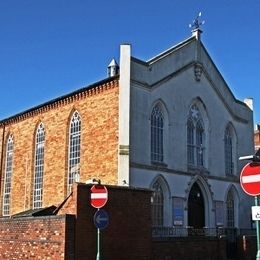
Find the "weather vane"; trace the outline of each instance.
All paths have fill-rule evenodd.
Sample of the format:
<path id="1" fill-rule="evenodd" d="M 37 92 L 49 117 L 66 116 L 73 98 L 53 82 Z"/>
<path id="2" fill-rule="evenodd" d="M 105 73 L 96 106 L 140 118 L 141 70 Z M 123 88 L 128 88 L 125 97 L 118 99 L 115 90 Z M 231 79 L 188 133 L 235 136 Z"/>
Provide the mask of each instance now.
<path id="1" fill-rule="evenodd" d="M 202 25 L 206 22 L 204 20 L 200 21 L 199 22 L 199 18 L 200 18 L 202 13 L 200 11 L 199 13 L 195 19 L 193 20 L 192 24 L 188 24 L 190 25 L 188 26 L 194 30 L 199 29 L 201 25 Z"/>

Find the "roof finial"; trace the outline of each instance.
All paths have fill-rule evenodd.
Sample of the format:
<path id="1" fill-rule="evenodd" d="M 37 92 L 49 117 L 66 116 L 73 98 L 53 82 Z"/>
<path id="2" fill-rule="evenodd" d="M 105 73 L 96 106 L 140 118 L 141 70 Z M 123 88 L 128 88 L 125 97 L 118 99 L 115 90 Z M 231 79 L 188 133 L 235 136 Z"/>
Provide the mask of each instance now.
<path id="1" fill-rule="evenodd" d="M 108 66 L 108 77 L 112 77 L 118 75 L 119 73 L 119 67 L 115 59 L 114 60 L 114 57 Z"/>
<path id="2" fill-rule="evenodd" d="M 204 20 L 200 21 L 199 18 L 200 18 L 202 14 L 200 11 L 199 13 L 195 19 L 193 20 L 192 24 L 189 24 L 189 27 L 192 28 L 192 34 L 194 37 L 195 35 L 198 40 L 200 39 L 200 33 L 202 33 L 202 30 L 200 29 L 201 25 L 202 25 L 206 22 Z"/>

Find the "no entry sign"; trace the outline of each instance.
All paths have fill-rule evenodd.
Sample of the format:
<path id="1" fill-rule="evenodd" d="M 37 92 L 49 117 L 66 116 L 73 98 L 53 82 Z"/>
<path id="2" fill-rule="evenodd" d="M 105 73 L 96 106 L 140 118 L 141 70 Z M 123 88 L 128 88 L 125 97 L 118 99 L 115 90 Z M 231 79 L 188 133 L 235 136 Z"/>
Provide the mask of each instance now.
<path id="1" fill-rule="evenodd" d="M 107 203 L 108 197 L 108 192 L 106 187 L 102 185 L 93 185 L 91 188 L 90 193 L 91 191 L 91 196 L 90 201 L 91 199 L 91 205 L 95 208 L 101 208 Z"/>
<path id="2" fill-rule="evenodd" d="M 260 195 L 260 164 L 258 163 L 249 163 L 245 165 L 241 172 L 240 178 L 240 182 L 241 186 L 245 193 L 249 194 L 247 195 L 255 196 Z"/>

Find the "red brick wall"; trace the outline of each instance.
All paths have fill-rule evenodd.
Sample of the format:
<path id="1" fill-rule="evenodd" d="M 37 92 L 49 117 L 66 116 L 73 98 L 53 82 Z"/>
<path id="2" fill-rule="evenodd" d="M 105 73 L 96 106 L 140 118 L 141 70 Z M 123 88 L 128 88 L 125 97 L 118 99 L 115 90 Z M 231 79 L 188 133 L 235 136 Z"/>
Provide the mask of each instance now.
<path id="1" fill-rule="evenodd" d="M 108 201 L 104 208 L 109 213 L 109 224 L 107 228 L 101 231 L 101 256 L 106 260 L 187 260 L 226 260 L 226 248 L 227 244 L 225 238 L 218 239 L 211 237 L 193 237 L 173 238 L 162 241 L 152 241 L 151 232 L 151 222 L 150 191 L 139 189 L 133 189 L 125 187 L 111 186 L 107 186 L 108 192 Z M 58 216 L 11 219 L 4 219 L 0 220 L 0 259 L 44 259 L 88 260 L 96 259 L 97 247 L 97 230 L 94 224 L 93 218 L 96 211 L 90 204 L 90 191 L 91 185 L 81 184 L 75 184 L 71 195 L 57 211 Z M 253 259 L 255 256 L 256 246 L 255 237 L 251 237 L 247 236 L 243 241 L 242 236 L 238 241 L 237 259 Z M 75 214 L 73 215 L 61 215 L 66 213 Z"/>
<path id="2" fill-rule="evenodd" d="M 107 186 L 108 192 L 108 201 L 104 208 L 109 213 L 109 225 L 105 230 L 101 231 L 101 251 L 105 260 L 113 260 L 117 259 L 124 260 L 132 260 L 150 259 L 151 241 L 151 224 L 150 191 L 139 189 L 132 189 L 125 187 L 111 186 Z M 96 255 L 97 239 L 97 230 L 94 224 L 93 218 L 96 211 L 90 204 L 90 185 L 80 184 L 75 184 L 73 188 L 73 193 L 58 213 L 59 214 L 76 211 L 75 242 L 76 260 L 95 259 Z"/>
<path id="3" fill-rule="evenodd" d="M 2 176 L 4 171 L 3 154 L 4 145 L 3 144 L 4 138 L 4 134 L 5 130 L 4 126 L 0 126 L 0 180 L 1 178 L 0 183 L 0 196 L 2 193 L 1 194 L 2 178 L 3 180 Z M 2 195 L 0 198 L 0 207 L 2 204 Z M 2 212 L 1 208 L 0 210 L 0 214 Z"/>
<path id="4" fill-rule="evenodd" d="M 93 218 L 96 211 L 90 204 L 90 185 L 82 184 L 75 184 L 73 187 L 73 192 L 69 199 L 66 201 L 58 212 L 58 214 L 62 214 L 74 211 L 75 215 L 60 215 L 49 217 L 27 217 L 16 219 L 2 219 L 0 222 L 0 259 L 30 259 L 34 257 L 37 259 L 55 259 L 78 260 L 95 259 L 97 251 L 97 230 L 94 224 Z M 151 224 L 150 191 L 139 189 L 133 189 L 115 186 L 107 186 L 109 199 L 104 208 L 109 213 L 109 226 L 105 229 L 101 231 L 101 253 L 102 259 L 111 260 L 150 260 L 151 246 Z"/>
<path id="5" fill-rule="evenodd" d="M 187 237 L 185 238 L 177 238 L 170 241 L 153 241 L 152 246 L 152 255 L 151 260 L 160 260 L 164 259 L 171 260 L 177 259 L 180 260 L 213 260 L 226 260 L 226 243 L 225 239 L 209 238 Z"/>
<path id="6" fill-rule="evenodd" d="M 0 259 L 16 260 L 19 259 L 33 259 L 31 258 L 40 259 L 73 259 L 74 255 L 74 216 L 59 216 L 30 218 L 4 219 L 0 220 Z M 65 234 L 67 238 L 65 241 Z"/>
<path id="7" fill-rule="evenodd" d="M 249 260 L 254 259 L 256 258 L 257 250 L 257 241 L 256 236 L 244 235 L 245 236 L 240 236 L 238 239 L 238 246 L 237 259 L 240 260 Z"/>
<path id="8" fill-rule="evenodd" d="M 34 160 L 35 132 L 39 122 L 43 122 L 45 129 L 45 153 L 43 199 L 43 207 L 51 205 L 56 205 L 67 196 L 67 185 L 68 139 L 70 116 L 76 109 L 80 114 L 82 120 L 80 181 L 84 182 L 89 179 L 96 177 L 102 179 L 103 183 L 117 184 L 118 146 L 118 79 L 110 79 L 92 88 L 70 96 L 42 107 L 16 117 L 9 121 L 5 121 L 5 141 L 11 133 L 14 139 L 13 173 L 11 199 L 11 215 L 28 209 L 32 208 L 32 197 L 34 169 Z M 4 174 L 4 163 L 1 173 L 1 191 L 3 192 Z M 1 145 L 2 137 L 3 123 L 0 127 L 0 144 Z M 5 152 L 2 160 L 5 162 Z M 0 198 L 0 203 L 2 202 L 2 192 Z M 0 154 L 3 147 L 0 146 Z M 2 208 L 0 204 L 0 215 Z"/>

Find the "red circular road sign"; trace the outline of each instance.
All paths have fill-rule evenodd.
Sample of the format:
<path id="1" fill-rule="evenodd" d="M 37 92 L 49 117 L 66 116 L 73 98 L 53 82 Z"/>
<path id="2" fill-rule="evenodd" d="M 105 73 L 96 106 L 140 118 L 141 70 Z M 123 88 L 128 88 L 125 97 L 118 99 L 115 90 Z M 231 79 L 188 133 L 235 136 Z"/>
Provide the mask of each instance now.
<path id="1" fill-rule="evenodd" d="M 102 185 L 93 185 L 90 190 L 91 194 L 90 198 L 91 202 L 91 205 L 95 208 L 101 208 L 107 203 L 108 199 L 108 192 L 106 187 Z"/>
<path id="2" fill-rule="evenodd" d="M 245 193 L 249 194 L 247 195 L 255 196 L 260 195 L 260 164 L 258 163 L 247 163 L 244 167 L 241 172 L 240 178 L 240 182 L 241 186 Z"/>

